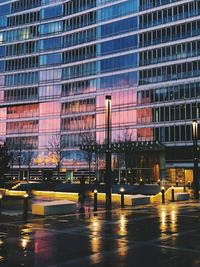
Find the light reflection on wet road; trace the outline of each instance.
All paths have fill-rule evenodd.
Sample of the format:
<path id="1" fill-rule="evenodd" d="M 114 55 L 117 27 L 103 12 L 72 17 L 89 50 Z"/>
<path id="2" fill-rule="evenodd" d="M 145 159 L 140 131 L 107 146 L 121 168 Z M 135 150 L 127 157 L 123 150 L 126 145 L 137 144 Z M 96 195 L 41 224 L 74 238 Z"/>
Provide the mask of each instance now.
<path id="1" fill-rule="evenodd" d="M 36 217 L 29 219 L 28 223 L 24 224 L 18 220 L 10 218 L 10 222 L 0 221 L 0 266 L 11 267 L 25 266 L 30 267 L 54 267 L 58 266 L 81 267 L 99 266 L 106 267 L 130 266 L 141 267 L 145 266 L 164 267 L 174 267 L 178 266 L 185 267 L 200 267 L 200 227 L 199 223 L 200 215 L 200 207 L 199 203 L 186 202 L 188 203 L 178 203 L 153 206 L 141 206 L 136 208 L 116 209 L 107 213 L 102 210 L 94 215 L 91 209 L 87 209 L 85 215 L 78 214 L 46 217 L 47 218 Z"/>

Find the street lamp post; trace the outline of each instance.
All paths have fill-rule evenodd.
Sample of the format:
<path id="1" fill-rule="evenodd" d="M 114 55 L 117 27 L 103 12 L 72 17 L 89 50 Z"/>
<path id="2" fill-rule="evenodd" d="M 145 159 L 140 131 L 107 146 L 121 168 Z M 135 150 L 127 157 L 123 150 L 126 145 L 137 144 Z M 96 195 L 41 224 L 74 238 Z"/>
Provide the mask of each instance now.
<path id="1" fill-rule="evenodd" d="M 110 95 L 106 95 L 105 99 L 106 113 L 106 125 L 105 129 L 106 147 L 106 210 L 111 210 L 112 206 L 112 201 L 111 197 L 112 189 L 112 180 L 111 161 L 111 97 Z"/>
<path id="2" fill-rule="evenodd" d="M 192 125 L 193 143 L 193 160 L 194 164 L 193 169 L 193 194 L 195 199 L 199 199 L 199 186 L 198 169 L 198 160 L 197 147 L 198 129 L 198 124 L 196 120 L 193 120 Z"/>

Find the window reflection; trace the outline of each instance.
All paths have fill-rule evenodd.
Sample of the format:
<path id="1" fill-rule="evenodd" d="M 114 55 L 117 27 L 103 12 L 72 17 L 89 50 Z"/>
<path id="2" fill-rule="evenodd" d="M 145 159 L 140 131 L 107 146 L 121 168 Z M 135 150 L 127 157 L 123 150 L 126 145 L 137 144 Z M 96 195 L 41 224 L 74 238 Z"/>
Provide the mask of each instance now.
<path id="1" fill-rule="evenodd" d="M 136 104 L 136 92 L 133 87 L 132 90 L 122 91 L 116 92 L 112 92 L 112 129 L 113 127 L 112 134 L 112 140 L 115 141 L 122 137 L 122 132 L 127 128 L 129 128 L 131 132 L 133 140 L 136 140 L 136 130 L 132 129 L 134 125 L 135 125 L 137 121 L 136 116 L 136 112 L 135 108 Z M 104 142 L 105 134 L 104 135 L 105 127 L 105 95 L 102 94 L 97 96 L 96 104 L 97 106 L 96 122 L 97 134 L 97 138 L 101 143 Z"/>
<path id="2" fill-rule="evenodd" d="M 31 117 L 35 117 L 39 115 L 39 108 L 38 104 L 29 104 L 29 105 L 11 106 L 10 105 L 7 109 L 7 118 L 10 119 L 20 118 Z"/>

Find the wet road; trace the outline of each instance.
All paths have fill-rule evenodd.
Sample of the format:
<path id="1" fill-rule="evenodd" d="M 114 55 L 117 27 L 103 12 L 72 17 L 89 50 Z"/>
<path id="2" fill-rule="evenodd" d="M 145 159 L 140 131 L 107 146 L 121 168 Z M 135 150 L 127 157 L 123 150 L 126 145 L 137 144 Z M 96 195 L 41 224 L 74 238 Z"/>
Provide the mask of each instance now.
<path id="1" fill-rule="evenodd" d="M 92 266 L 105 267 L 117 267 L 128 266 L 141 267 L 145 266 L 160 267 L 177 267 L 175 266 L 187 267 L 200 266 L 200 203 L 190 202 L 169 204 L 154 206 L 143 206 L 135 208 L 115 209 L 111 212 L 106 213 L 100 210 L 94 217 L 92 210 L 87 209 L 84 215 L 79 214 L 48 217 L 44 219 L 39 217 L 30 219 L 25 225 L 18 218 L 5 222 L 0 221 L 0 266 L 11 267 L 25 266 L 30 267 L 62 267 L 66 266 L 73 267 L 88 267 Z"/>

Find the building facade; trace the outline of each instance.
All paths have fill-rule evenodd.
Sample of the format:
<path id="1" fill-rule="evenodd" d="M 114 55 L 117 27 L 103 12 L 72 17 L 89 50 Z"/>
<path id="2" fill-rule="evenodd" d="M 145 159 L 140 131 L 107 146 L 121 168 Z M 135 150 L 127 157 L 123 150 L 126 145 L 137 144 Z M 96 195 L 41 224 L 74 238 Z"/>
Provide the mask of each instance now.
<path id="1" fill-rule="evenodd" d="M 0 138 L 6 141 L 14 156 L 12 166 L 13 170 L 19 170 L 21 178 L 26 176 L 26 171 L 31 169 L 33 177 L 38 176 L 41 171 L 53 169 L 57 165 L 67 178 L 87 168 L 85 154 L 78 147 L 86 135 L 102 144 L 105 138 L 105 95 L 112 95 L 112 139 L 115 143 L 128 135 L 132 141 L 160 141 L 166 146 L 166 177 L 191 177 L 192 161 L 192 132 L 191 123 L 193 119 L 199 119 L 200 97 L 200 62 L 198 58 L 200 52 L 199 25 L 200 1 L 138 0 L 72 0 L 68 1 L 36 0 L 0 1 Z M 58 166 L 56 148 L 59 144 L 63 154 Z"/>
<path id="2" fill-rule="evenodd" d="M 200 119 L 200 82 L 199 78 L 200 70 L 200 63 L 199 59 L 200 47 L 199 30 L 200 22 L 199 18 L 200 6 L 200 1 L 148 1 L 144 0 L 140 8 L 146 12 L 139 16 L 139 27 L 141 31 L 139 35 L 139 76 L 137 94 L 137 117 L 138 137 L 147 138 L 153 135 L 155 140 L 159 140 L 166 146 L 166 177 L 174 180 L 184 180 L 187 182 L 192 181 L 193 156 L 193 136 L 192 121 Z M 198 124 L 198 133 L 200 133 L 200 129 Z"/>

